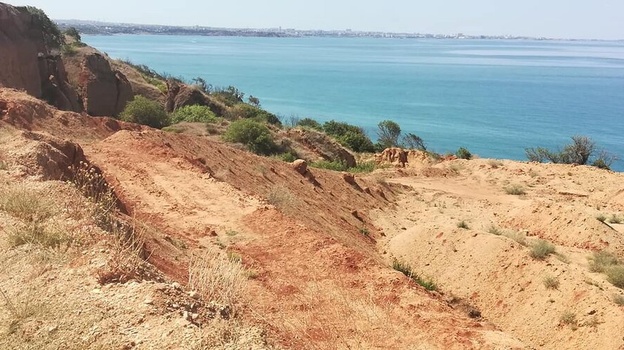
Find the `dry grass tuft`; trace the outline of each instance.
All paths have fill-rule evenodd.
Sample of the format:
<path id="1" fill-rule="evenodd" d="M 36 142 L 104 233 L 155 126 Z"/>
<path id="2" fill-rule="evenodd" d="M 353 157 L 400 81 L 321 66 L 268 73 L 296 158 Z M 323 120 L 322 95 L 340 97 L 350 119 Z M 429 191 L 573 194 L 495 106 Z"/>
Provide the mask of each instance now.
<path id="1" fill-rule="evenodd" d="M 547 258 L 551 254 L 555 253 L 555 246 L 548 242 L 540 239 L 535 242 L 532 247 L 530 252 L 530 256 L 535 259 L 539 260 L 543 260 Z"/>
<path id="2" fill-rule="evenodd" d="M 281 186 L 273 186 L 267 195 L 267 199 L 268 203 L 272 205 L 281 210 L 285 211 L 291 209 L 296 200 L 295 196 L 285 187 Z"/>
<path id="3" fill-rule="evenodd" d="M 518 184 L 514 184 L 504 188 L 505 192 L 510 195 L 525 195 L 526 193 L 524 187 Z"/>
<path id="4" fill-rule="evenodd" d="M 561 324 L 568 325 L 572 327 L 572 328 L 576 328 L 578 324 L 578 321 L 576 317 L 576 314 L 570 311 L 566 311 L 561 315 L 560 320 Z"/>
<path id="5" fill-rule="evenodd" d="M 95 168 L 89 164 L 81 161 L 78 166 L 72 168 L 73 176 L 71 182 L 82 194 L 85 197 L 94 204 L 92 215 L 99 227 L 105 230 L 110 231 L 114 222 L 112 219 L 118 207 L 118 201 L 112 188 L 110 188 L 103 175 Z"/>
<path id="6" fill-rule="evenodd" d="M 0 209 L 6 212 L 12 216 L 25 222 L 36 223 L 42 223 L 55 215 L 56 211 L 51 201 L 42 193 L 25 185 L 16 185 L 0 190 Z"/>
<path id="7" fill-rule="evenodd" d="M 519 232 L 511 231 L 509 232 L 505 232 L 504 231 L 503 236 L 507 237 L 515 241 L 521 245 L 523 246 L 527 246 L 528 245 L 527 240 L 525 235 Z"/>
<path id="8" fill-rule="evenodd" d="M 556 277 L 552 276 L 545 276 L 543 280 L 544 286 L 548 289 L 558 289 L 558 288 L 560 284 L 559 280 Z"/>
<path id="9" fill-rule="evenodd" d="M 194 256 L 189 263 L 189 287 L 193 290 L 198 292 L 205 300 L 214 302 L 220 305 L 229 306 L 235 312 L 236 306 L 240 304 L 242 300 L 247 278 L 244 268 L 240 260 L 231 259 L 223 252 L 217 249 L 212 248 L 207 250 L 203 254 Z"/>
<path id="10" fill-rule="evenodd" d="M 607 279 L 610 283 L 619 288 L 624 289 L 624 265 L 617 265 L 611 267 L 606 270 Z"/>
<path id="11" fill-rule="evenodd" d="M 149 257 L 146 248 L 146 228 L 135 220 L 131 226 L 121 222 L 117 222 L 113 225 L 112 234 L 112 245 L 109 259 L 104 267 L 97 271 L 97 279 L 100 284 L 115 283 L 124 283 L 134 279 L 138 280 L 149 279 L 151 274 L 147 260 Z"/>
<path id="12" fill-rule="evenodd" d="M 615 294 L 613 297 L 613 300 L 616 305 L 620 306 L 624 306 L 624 295 L 619 294 Z"/>
<path id="13" fill-rule="evenodd" d="M 620 264 L 619 260 L 613 253 L 606 251 L 593 252 L 593 256 L 589 258 L 590 262 L 589 263 L 589 268 L 591 272 L 595 272 L 604 273 L 610 268 L 619 264 Z"/>

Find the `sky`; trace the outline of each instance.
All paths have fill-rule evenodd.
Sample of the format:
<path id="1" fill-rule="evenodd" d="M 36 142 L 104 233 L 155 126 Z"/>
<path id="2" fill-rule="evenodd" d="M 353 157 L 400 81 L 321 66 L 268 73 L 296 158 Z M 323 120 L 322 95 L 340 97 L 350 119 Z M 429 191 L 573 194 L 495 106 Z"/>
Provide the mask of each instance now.
<path id="1" fill-rule="evenodd" d="M 41 8 L 53 19 L 74 19 L 129 23 L 240 28 L 282 28 L 339 30 L 346 29 L 372 31 L 445 34 L 462 33 L 472 35 L 509 35 L 558 38 L 599 39 L 624 39 L 624 0 L 430 0 L 426 1 L 418 0 L 263 0 L 218 0 L 112 0 L 96 1 L 74 0 L 16 0 L 7 2 L 13 5 L 31 5 Z"/>

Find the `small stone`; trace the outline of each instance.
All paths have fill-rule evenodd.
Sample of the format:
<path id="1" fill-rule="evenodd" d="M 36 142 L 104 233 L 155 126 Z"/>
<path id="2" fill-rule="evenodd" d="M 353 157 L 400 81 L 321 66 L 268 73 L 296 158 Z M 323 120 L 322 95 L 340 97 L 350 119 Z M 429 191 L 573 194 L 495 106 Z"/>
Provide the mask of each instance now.
<path id="1" fill-rule="evenodd" d="M 307 172 L 307 163 L 305 160 L 301 159 L 294 160 L 291 164 L 294 170 L 298 172 L 301 175 L 305 175 Z"/>
<path id="2" fill-rule="evenodd" d="M 151 305 L 153 305 L 153 300 L 150 298 L 148 298 L 144 300 L 144 304 Z"/>
<path id="3" fill-rule="evenodd" d="M 177 282 L 175 282 L 171 284 L 171 287 L 177 290 L 181 290 L 182 289 L 181 285 Z"/>
<path id="4" fill-rule="evenodd" d="M 597 311 L 595 309 L 591 308 L 586 311 L 587 315 L 594 315 Z"/>
<path id="5" fill-rule="evenodd" d="M 48 333 L 52 333 L 58 330 L 58 326 L 56 325 L 52 326 L 48 328 Z"/>
<path id="6" fill-rule="evenodd" d="M 93 294 L 100 294 L 102 293 L 101 289 L 97 288 L 95 289 L 94 289 L 90 292 Z"/>
<path id="7" fill-rule="evenodd" d="M 188 293 L 189 297 L 190 297 L 197 300 L 198 299 L 200 299 L 200 295 L 196 291 L 192 291 Z"/>

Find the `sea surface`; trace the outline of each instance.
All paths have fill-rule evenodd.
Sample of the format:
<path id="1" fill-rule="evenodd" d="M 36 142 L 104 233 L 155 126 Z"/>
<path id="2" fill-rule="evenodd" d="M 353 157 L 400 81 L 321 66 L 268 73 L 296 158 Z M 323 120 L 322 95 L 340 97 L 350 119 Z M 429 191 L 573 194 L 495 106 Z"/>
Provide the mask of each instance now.
<path id="1" fill-rule="evenodd" d="M 214 86 L 234 85 L 244 92 L 258 97 L 264 108 L 287 119 L 293 116 L 314 118 L 320 121 L 337 120 L 360 125 L 375 139 L 376 124 L 387 118 L 399 123 L 403 131 L 420 135 L 432 150 L 443 153 L 465 147 L 482 158 L 504 158 L 525 160 L 525 147 L 541 146 L 555 148 L 568 143 L 572 135 L 585 135 L 594 139 L 600 147 L 624 159 L 624 42 L 542 41 L 354 38 L 258 38 L 142 35 L 86 36 L 82 40 L 114 58 L 128 59 L 137 64 L 145 64 L 160 72 L 185 78 L 201 77 Z M 613 170 L 624 171 L 624 160 L 618 160 L 612 166 Z"/>

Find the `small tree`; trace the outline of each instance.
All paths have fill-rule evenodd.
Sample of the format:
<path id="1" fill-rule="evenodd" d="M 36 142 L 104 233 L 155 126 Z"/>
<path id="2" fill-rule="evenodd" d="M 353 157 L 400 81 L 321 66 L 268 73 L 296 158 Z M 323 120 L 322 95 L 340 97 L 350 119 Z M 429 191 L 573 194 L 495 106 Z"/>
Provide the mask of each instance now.
<path id="1" fill-rule="evenodd" d="M 254 153 L 267 155 L 272 153 L 276 150 L 276 146 L 273 140 L 272 134 L 266 125 L 260 122 L 250 119 L 241 119 L 231 123 L 223 136 L 226 141 L 244 144 L 246 146 Z"/>
<path id="2" fill-rule="evenodd" d="M 134 99 L 127 104 L 120 116 L 122 120 L 145 125 L 159 129 L 168 125 L 169 123 L 169 118 L 162 105 L 155 101 L 150 100 L 142 96 L 138 95 L 134 97 Z"/>
<path id="3" fill-rule="evenodd" d="M 260 102 L 259 98 L 256 97 L 252 95 L 251 94 L 248 98 L 248 103 L 255 107 L 260 107 Z"/>
<path id="4" fill-rule="evenodd" d="M 315 120 L 311 118 L 304 118 L 302 119 L 297 121 L 296 125 L 301 127 L 305 127 L 321 131 L 323 127 L 320 123 Z"/>
<path id="5" fill-rule="evenodd" d="M 524 150 L 529 161 L 543 162 L 548 161 L 554 163 L 586 165 L 590 163 L 596 167 L 608 169 L 612 163 L 617 158 L 605 151 L 598 151 L 595 142 L 589 137 L 579 135 L 571 137 L 572 143 L 564 146 L 562 150 L 556 151 L 552 151 L 542 147 L 530 148 Z"/>
<path id="6" fill-rule="evenodd" d="M 81 42 L 81 36 L 78 30 L 74 27 L 70 27 L 64 31 L 64 34 L 72 38 L 77 42 Z"/>
<path id="7" fill-rule="evenodd" d="M 470 151 L 467 149 L 463 147 L 460 147 L 456 153 L 457 158 L 461 159 L 465 159 L 468 160 L 472 159 L 472 155 Z"/>
<path id="8" fill-rule="evenodd" d="M 426 145 L 423 139 L 420 137 L 412 133 L 407 133 L 409 134 L 404 135 L 402 141 L 402 146 L 406 148 L 419 150 L 420 151 L 427 151 Z"/>
<path id="9" fill-rule="evenodd" d="M 384 120 L 378 124 L 378 129 L 377 133 L 378 137 L 378 141 L 382 148 L 394 147 L 398 147 L 399 143 L 398 141 L 401 133 L 401 129 L 399 125 L 395 122 L 390 120 Z"/>

